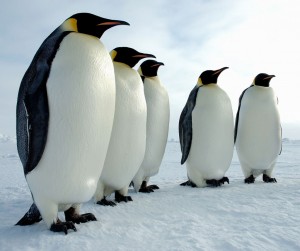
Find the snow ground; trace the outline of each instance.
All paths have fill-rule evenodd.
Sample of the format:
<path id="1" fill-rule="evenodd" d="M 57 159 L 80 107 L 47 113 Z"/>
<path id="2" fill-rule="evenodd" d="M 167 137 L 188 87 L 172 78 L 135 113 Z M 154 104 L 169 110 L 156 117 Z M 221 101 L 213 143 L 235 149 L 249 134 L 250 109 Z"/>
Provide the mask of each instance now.
<path id="1" fill-rule="evenodd" d="M 24 214 L 32 203 L 29 189 L 25 180 L 22 167 L 17 154 L 15 140 L 0 134 L 0 251 L 13 250 L 56 250 L 202 250 L 300 250 L 300 142 L 290 142 L 284 143 L 282 153 L 275 168 L 274 176 L 279 183 L 267 184 L 262 182 L 261 177 L 253 184 L 243 184 L 243 177 L 238 160 L 235 154 L 230 168 L 226 175 L 230 178 L 230 183 L 218 188 L 200 188 L 180 187 L 180 183 L 186 180 L 186 169 L 180 165 L 180 149 L 178 143 L 168 143 L 164 159 L 159 174 L 151 179 L 151 183 L 159 185 L 160 189 L 150 194 L 135 193 L 130 189 L 133 202 L 119 204 L 115 207 L 105 207 L 96 205 L 91 201 L 82 206 L 82 213 L 93 212 L 99 221 L 76 225 L 78 232 L 69 231 L 68 235 L 50 232 L 43 221 L 35 225 L 23 227 L 14 225 Z"/>

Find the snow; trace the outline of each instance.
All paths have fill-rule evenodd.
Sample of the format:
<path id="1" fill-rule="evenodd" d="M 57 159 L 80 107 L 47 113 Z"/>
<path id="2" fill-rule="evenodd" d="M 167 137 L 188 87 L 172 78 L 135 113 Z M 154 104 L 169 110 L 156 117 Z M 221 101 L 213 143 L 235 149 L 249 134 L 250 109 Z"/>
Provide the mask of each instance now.
<path id="1" fill-rule="evenodd" d="M 230 178 L 230 183 L 218 188 L 195 188 L 178 186 L 181 182 L 186 181 L 186 169 L 179 163 L 181 155 L 178 142 L 168 142 L 166 152 L 159 173 L 150 180 L 150 184 L 156 184 L 161 188 L 150 194 L 135 193 L 131 188 L 129 195 L 133 197 L 133 202 L 119 204 L 115 207 L 105 207 L 94 204 L 92 200 L 82 206 L 82 213 L 90 212 L 95 214 L 99 221 L 76 225 L 77 232 L 69 230 L 68 235 L 50 232 L 43 221 L 34 225 L 23 227 L 13 225 L 25 214 L 32 202 L 30 192 L 23 174 L 23 170 L 17 153 L 15 140 L 0 133 L 0 250 L 57 250 L 196 250 L 300 250 L 300 143 L 295 141 L 284 142 L 282 153 L 279 157 L 273 175 L 279 183 L 265 184 L 260 176 L 254 184 L 244 184 L 242 172 L 236 154 L 235 154 L 230 168 L 226 174 Z"/>

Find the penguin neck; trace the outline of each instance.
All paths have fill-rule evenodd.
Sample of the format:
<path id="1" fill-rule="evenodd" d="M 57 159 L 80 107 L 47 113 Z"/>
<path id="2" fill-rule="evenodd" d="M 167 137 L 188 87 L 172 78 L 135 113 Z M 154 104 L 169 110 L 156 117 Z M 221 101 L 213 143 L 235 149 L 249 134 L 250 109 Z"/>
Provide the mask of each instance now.
<path id="1" fill-rule="evenodd" d="M 199 86 L 203 86 L 203 84 L 201 78 L 198 78 L 198 80 L 196 86 L 201 87 Z"/>
<path id="2" fill-rule="evenodd" d="M 59 28 L 63 31 L 69 31 L 78 32 L 77 25 L 77 20 L 73 18 L 71 18 L 67 20 L 61 24 Z"/>
<path id="3" fill-rule="evenodd" d="M 149 77 L 145 76 L 146 79 L 149 79 L 157 82 L 161 82 L 159 80 L 159 77 L 157 76 L 153 76 Z"/>
<path id="4" fill-rule="evenodd" d="M 127 64 L 122 62 L 114 61 L 113 62 L 114 64 L 118 64 L 123 67 L 125 68 L 134 69 L 131 67 Z"/>

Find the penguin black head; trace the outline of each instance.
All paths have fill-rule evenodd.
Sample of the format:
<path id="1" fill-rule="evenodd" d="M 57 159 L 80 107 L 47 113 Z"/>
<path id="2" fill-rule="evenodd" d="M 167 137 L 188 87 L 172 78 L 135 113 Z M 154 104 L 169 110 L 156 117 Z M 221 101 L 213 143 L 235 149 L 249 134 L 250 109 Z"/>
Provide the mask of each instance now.
<path id="1" fill-rule="evenodd" d="M 127 22 L 118 20 L 113 20 L 104 18 L 88 13 L 77 13 L 68 18 L 62 25 L 65 30 L 69 30 L 94 36 L 98 38 L 102 38 L 101 37 L 106 30 L 112 27 L 119 25 L 130 25 Z"/>
<path id="2" fill-rule="evenodd" d="M 127 47 L 118 47 L 116 48 L 110 52 L 111 57 L 114 62 L 118 62 L 123 63 L 127 65 L 132 68 L 133 67 L 138 63 L 141 59 L 151 57 L 151 58 L 155 58 L 155 56 L 151 54 L 142 53 L 135 50 L 131 48 Z"/>
<path id="3" fill-rule="evenodd" d="M 265 73 L 261 73 L 257 75 L 254 80 L 254 85 L 259 86 L 265 87 L 269 87 L 270 80 L 274 77 L 276 76 L 274 75 L 269 75 Z"/>
<path id="4" fill-rule="evenodd" d="M 200 76 L 199 75 L 198 83 L 201 84 L 205 85 L 210 84 L 217 84 L 217 81 L 218 77 L 221 73 L 223 71 L 226 69 L 228 69 L 228 67 L 223 67 L 223 68 L 216 70 L 209 70 L 202 72 Z"/>
<path id="5" fill-rule="evenodd" d="M 157 76 L 157 72 L 159 67 L 165 64 L 161 63 L 163 62 L 158 62 L 154 60 L 145 60 L 140 66 L 138 70 L 141 76 L 149 77 L 153 77 Z"/>

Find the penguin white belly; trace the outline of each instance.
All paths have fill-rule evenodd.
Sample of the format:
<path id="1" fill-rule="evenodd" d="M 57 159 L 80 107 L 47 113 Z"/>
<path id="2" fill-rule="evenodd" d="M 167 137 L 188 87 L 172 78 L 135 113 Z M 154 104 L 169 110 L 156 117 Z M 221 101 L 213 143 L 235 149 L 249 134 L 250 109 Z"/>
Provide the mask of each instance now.
<path id="1" fill-rule="evenodd" d="M 169 124 L 170 111 L 169 104 L 169 99 L 168 94 L 166 90 L 160 83 L 159 79 L 156 76 L 151 78 L 145 78 L 144 83 L 144 89 L 147 106 L 147 127 L 146 148 L 145 155 L 142 163 L 140 168 L 143 172 L 143 179 L 150 177 L 158 173 L 161 162 L 164 155 L 166 145 L 168 136 Z"/>
<path id="2" fill-rule="evenodd" d="M 227 94 L 215 84 L 199 87 L 195 108 L 192 113 L 193 137 L 190 152 L 186 162 L 187 170 L 189 178 L 198 186 L 204 186 L 203 180 L 215 179 L 219 179 L 223 178 L 225 173 L 228 169 L 232 160 L 234 143 L 234 137 L 233 114 L 230 100 Z"/>
<path id="3" fill-rule="evenodd" d="M 119 190 L 129 185 L 131 181 L 138 169 L 144 157 L 146 142 L 146 128 L 147 110 L 143 87 L 143 84 L 137 72 L 128 66 L 114 61 L 116 80 L 116 108 L 112 132 L 108 152 L 106 157 L 103 171 L 100 178 L 100 182 L 114 190 Z"/>
<path id="4" fill-rule="evenodd" d="M 72 33 L 64 38 L 54 59 L 47 84 L 47 90 L 50 115 L 47 141 L 43 155 L 35 169 L 26 176 L 27 181 L 34 196 L 58 204 L 81 203 L 89 200 L 94 194 L 103 166 L 112 128 L 115 105 L 115 83 L 113 66 L 109 54 L 98 38 L 77 33 Z"/>
<path id="5" fill-rule="evenodd" d="M 277 104 L 277 100 L 272 89 L 258 86 L 254 86 L 247 90 L 243 97 L 239 113 L 238 132 L 237 131 L 236 147 L 237 153 L 242 165 L 250 167 L 252 169 L 265 170 L 269 169 L 276 160 L 281 148 L 281 132 L 280 119 Z"/>

